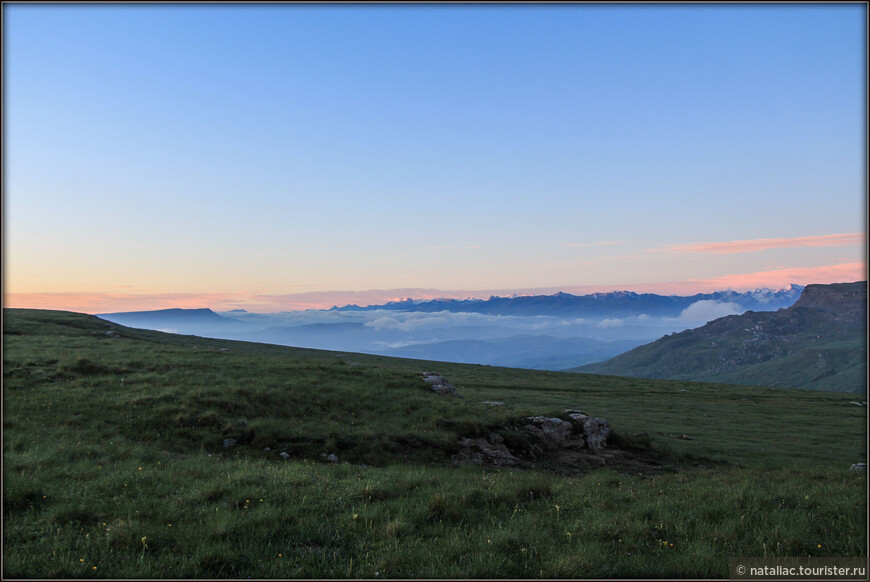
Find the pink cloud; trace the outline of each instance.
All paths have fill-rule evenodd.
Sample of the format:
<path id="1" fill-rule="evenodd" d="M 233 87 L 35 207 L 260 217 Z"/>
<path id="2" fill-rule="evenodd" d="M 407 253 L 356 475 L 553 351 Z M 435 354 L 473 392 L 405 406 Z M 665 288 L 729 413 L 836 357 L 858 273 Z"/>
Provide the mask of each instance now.
<path id="1" fill-rule="evenodd" d="M 866 237 L 865 233 L 848 233 L 805 237 L 783 238 L 757 239 L 721 242 L 691 243 L 666 247 L 655 251 L 690 253 L 730 254 L 761 251 L 776 248 L 825 247 L 835 247 L 865 245 Z"/>
<path id="2" fill-rule="evenodd" d="M 559 290 L 578 295 L 619 290 L 667 295 L 690 295 L 725 290 L 744 291 L 760 288 L 782 289 L 792 283 L 802 285 L 860 281 L 868 278 L 866 262 L 847 262 L 839 264 L 805 268 L 778 266 L 756 272 L 725 275 L 711 278 L 655 283 L 637 283 L 602 285 L 569 286 L 532 290 L 538 293 L 551 293 Z"/>
<path id="3" fill-rule="evenodd" d="M 765 270 L 760 272 L 728 275 L 700 280 L 690 280 L 689 284 L 696 284 L 709 290 L 727 289 L 740 290 L 747 290 L 766 287 L 771 288 L 782 288 L 790 283 L 809 284 L 824 284 L 867 280 L 867 263 L 858 262 L 806 268 L 789 268 L 785 267 Z"/>

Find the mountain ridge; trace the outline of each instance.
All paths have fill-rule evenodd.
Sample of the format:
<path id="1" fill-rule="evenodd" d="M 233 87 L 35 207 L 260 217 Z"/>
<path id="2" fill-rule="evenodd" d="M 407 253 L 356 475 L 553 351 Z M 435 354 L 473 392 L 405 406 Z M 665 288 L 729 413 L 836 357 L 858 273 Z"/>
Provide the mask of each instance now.
<path id="1" fill-rule="evenodd" d="M 648 294 L 622 290 L 584 295 L 574 295 L 560 291 L 551 295 L 527 295 L 507 297 L 491 296 L 487 299 L 452 299 L 444 298 L 425 300 L 408 298 L 375 305 L 360 306 L 354 304 L 332 307 L 327 311 L 357 311 L 388 310 L 426 312 L 448 311 L 500 315 L 560 315 L 611 316 L 642 310 L 650 315 L 665 316 L 678 316 L 691 305 L 700 301 L 711 301 L 721 303 L 736 303 L 742 308 L 749 309 L 788 307 L 796 301 L 804 289 L 802 285 L 792 284 L 779 290 L 760 289 L 744 292 L 729 290 L 695 294 L 690 296 Z"/>
<path id="2" fill-rule="evenodd" d="M 716 319 L 699 328 L 674 333 L 605 361 L 573 368 L 573 372 L 649 378 L 758 384 L 766 386 L 861 392 L 866 390 L 866 281 L 825 285 L 807 285 L 798 301 L 790 307 L 773 312 L 748 312 Z"/>

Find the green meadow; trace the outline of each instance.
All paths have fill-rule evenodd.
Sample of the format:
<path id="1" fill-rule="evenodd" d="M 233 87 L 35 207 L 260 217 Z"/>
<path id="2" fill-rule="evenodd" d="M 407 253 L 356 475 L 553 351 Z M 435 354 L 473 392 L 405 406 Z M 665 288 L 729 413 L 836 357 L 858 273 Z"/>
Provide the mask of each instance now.
<path id="1" fill-rule="evenodd" d="M 53 311 L 3 310 L 3 578 L 412 578 L 625 578 L 727 578 L 729 558 L 741 556 L 867 556 L 866 472 L 849 470 L 853 463 L 866 462 L 867 408 L 850 404 L 855 394 L 601 376 L 429 362 L 200 338 L 125 328 L 87 315 Z M 506 431 L 530 415 L 564 416 L 570 408 L 611 421 L 610 447 L 628 450 L 635 461 L 603 466 L 571 467 L 545 461 L 513 469 L 453 464 L 458 439 Z M 437 395 L 420 378 L 427 369 L 446 376 L 464 398 Z"/>

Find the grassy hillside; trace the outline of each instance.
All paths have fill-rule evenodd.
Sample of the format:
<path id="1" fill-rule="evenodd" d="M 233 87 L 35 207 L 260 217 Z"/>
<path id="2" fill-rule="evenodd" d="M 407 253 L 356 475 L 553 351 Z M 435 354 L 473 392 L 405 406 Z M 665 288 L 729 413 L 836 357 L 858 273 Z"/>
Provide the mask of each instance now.
<path id="1" fill-rule="evenodd" d="M 866 556 L 865 474 L 849 470 L 850 464 L 866 460 L 866 408 L 850 405 L 850 395 L 671 381 L 655 381 L 416 361 L 199 338 L 130 329 L 77 313 L 6 309 L 4 313 L 4 577 L 607 577 L 725 577 L 731 555 Z M 639 462 L 595 468 L 540 464 L 536 470 L 452 465 L 457 439 L 500 431 L 530 414 L 563 415 L 566 408 L 578 408 L 612 422 L 611 447 L 629 449 Z M 435 394 L 420 380 L 423 370 L 437 370 L 456 385 L 462 399 Z M 341 461 L 328 464 L 320 455 L 332 453 Z M 480 403 L 492 400 L 506 402 L 500 408 Z M 239 444 L 223 449 L 227 437 Z"/>
<path id="2" fill-rule="evenodd" d="M 789 308 L 775 312 L 752 312 L 719 318 L 699 328 L 672 334 L 603 362 L 585 365 L 571 370 L 576 372 L 650 378 L 721 382 L 833 391 L 866 392 L 867 357 L 866 328 L 866 282 L 844 284 L 808 285 L 798 303 Z"/>

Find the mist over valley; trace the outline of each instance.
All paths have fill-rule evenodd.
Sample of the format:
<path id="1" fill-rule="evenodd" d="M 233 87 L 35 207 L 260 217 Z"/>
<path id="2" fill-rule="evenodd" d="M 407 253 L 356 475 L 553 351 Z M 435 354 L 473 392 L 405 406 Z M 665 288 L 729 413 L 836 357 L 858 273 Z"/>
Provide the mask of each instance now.
<path id="1" fill-rule="evenodd" d="M 804 287 L 792 285 L 780 290 L 761 289 L 742 293 L 727 291 L 689 296 L 668 296 L 617 291 L 578 296 L 565 293 L 480 299 L 399 300 L 379 305 L 349 305 L 323 310 L 286 311 L 277 313 L 255 313 L 242 310 L 215 312 L 209 309 L 181 309 L 103 314 L 99 317 L 123 325 L 168 332 L 309 348 L 343 351 L 441 361 L 548 370 L 560 370 L 606 360 L 675 332 L 699 327 L 716 318 L 752 311 L 775 311 L 795 303 Z"/>

